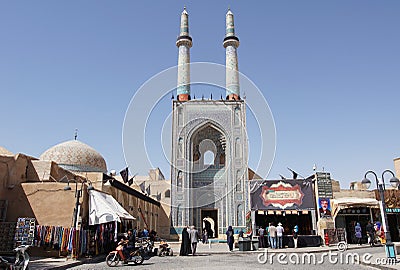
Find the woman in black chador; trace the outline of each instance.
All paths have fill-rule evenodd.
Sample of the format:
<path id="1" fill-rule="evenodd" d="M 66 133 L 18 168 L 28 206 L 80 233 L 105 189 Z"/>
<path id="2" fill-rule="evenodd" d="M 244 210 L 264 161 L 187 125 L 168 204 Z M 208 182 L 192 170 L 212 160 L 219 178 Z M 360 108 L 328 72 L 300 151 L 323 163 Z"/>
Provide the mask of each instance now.
<path id="1" fill-rule="evenodd" d="M 182 240 L 180 252 L 180 256 L 186 256 L 191 253 L 191 242 L 189 238 L 189 233 L 187 232 L 187 228 L 185 227 L 182 232 Z"/>

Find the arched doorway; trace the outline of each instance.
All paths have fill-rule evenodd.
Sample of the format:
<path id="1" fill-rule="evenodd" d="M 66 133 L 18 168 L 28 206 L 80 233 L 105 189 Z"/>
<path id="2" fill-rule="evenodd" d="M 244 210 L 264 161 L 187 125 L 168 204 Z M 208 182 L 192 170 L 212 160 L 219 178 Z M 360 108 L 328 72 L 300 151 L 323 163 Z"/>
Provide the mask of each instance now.
<path id="1" fill-rule="evenodd" d="M 202 232 L 204 229 L 207 230 L 208 238 L 216 238 L 218 237 L 218 233 L 217 214 L 217 209 L 209 210 L 202 210 L 204 209 L 201 210 L 202 216 Z"/>

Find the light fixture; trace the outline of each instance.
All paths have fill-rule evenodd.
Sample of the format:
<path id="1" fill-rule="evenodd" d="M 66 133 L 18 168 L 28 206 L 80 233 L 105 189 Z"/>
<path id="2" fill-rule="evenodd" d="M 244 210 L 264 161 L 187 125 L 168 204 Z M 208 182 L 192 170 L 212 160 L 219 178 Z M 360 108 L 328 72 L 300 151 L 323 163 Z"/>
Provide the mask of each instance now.
<path id="1" fill-rule="evenodd" d="M 399 179 L 395 177 L 392 177 L 389 181 L 392 186 L 392 187 L 397 188 L 399 185 Z"/>
<path id="2" fill-rule="evenodd" d="M 368 178 L 364 178 L 361 182 L 363 186 L 367 189 L 369 189 L 370 185 L 371 187 L 371 182 Z"/>
<path id="3" fill-rule="evenodd" d="M 95 188 L 93 186 L 91 181 L 89 179 L 89 184 L 87 188 L 88 191 L 95 190 Z"/>
<path id="4" fill-rule="evenodd" d="M 69 185 L 69 181 L 68 180 L 67 186 L 64 187 L 64 191 L 68 191 L 72 189 L 71 188 Z"/>

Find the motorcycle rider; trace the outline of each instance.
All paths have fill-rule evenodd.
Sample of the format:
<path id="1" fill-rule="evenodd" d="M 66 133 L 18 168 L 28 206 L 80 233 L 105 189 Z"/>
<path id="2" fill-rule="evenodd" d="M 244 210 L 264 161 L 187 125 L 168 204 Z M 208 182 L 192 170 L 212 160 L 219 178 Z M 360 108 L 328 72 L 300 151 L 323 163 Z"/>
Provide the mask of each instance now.
<path id="1" fill-rule="evenodd" d="M 126 242 L 127 245 L 125 246 L 123 250 L 125 257 L 124 264 L 127 264 L 130 257 L 130 252 L 134 250 L 135 248 L 135 234 L 134 234 L 132 229 L 129 229 L 128 232 L 128 236 Z"/>

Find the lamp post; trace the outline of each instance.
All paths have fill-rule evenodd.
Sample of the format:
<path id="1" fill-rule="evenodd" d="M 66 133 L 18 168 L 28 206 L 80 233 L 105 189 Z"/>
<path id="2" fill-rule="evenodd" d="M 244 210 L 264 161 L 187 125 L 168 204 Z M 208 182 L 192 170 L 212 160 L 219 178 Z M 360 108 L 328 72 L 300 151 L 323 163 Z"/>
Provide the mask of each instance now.
<path id="1" fill-rule="evenodd" d="M 78 183 L 75 179 L 75 192 L 76 202 L 74 210 L 73 225 L 73 226 L 76 230 L 77 226 L 78 212 L 79 203 L 80 205 L 79 200 L 81 196 L 83 183 L 82 182 L 80 190 L 78 190 Z M 70 184 L 69 186 L 70 180 L 68 180 L 67 184 L 68 185 L 64 187 L 65 192 L 66 191 L 70 191 L 71 189 Z"/>
<path id="2" fill-rule="evenodd" d="M 75 193 L 76 201 L 74 210 L 73 225 L 73 226 L 76 230 L 77 226 L 78 216 L 78 211 L 80 203 L 79 200 L 82 195 L 83 182 L 81 182 L 81 186 L 79 190 L 78 189 L 78 180 L 77 182 L 74 178 L 75 186 Z M 65 191 L 70 191 L 71 189 L 70 185 L 68 184 L 73 180 L 68 180 L 67 184 L 64 188 Z M 86 180 L 89 181 L 89 185 L 87 189 L 88 191 L 93 190 L 94 190 L 94 188 L 91 181 L 90 180 Z"/>
<path id="3" fill-rule="evenodd" d="M 394 244 L 392 243 L 389 229 L 384 196 L 385 184 L 384 175 L 389 172 L 392 176 L 390 183 L 393 187 L 397 187 L 399 184 L 399 179 L 396 178 L 394 174 L 391 170 L 386 170 L 382 172 L 382 177 L 379 181 L 377 174 L 371 170 L 366 172 L 363 181 L 362 179 L 362 183 L 367 189 L 371 186 L 371 181 L 367 177 L 369 173 L 374 175 L 377 187 L 380 197 L 380 208 L 382 220 L 382 224 L 384 229 L 386 241 L 385 247 L 387 258 L 396 258 Z"/>

